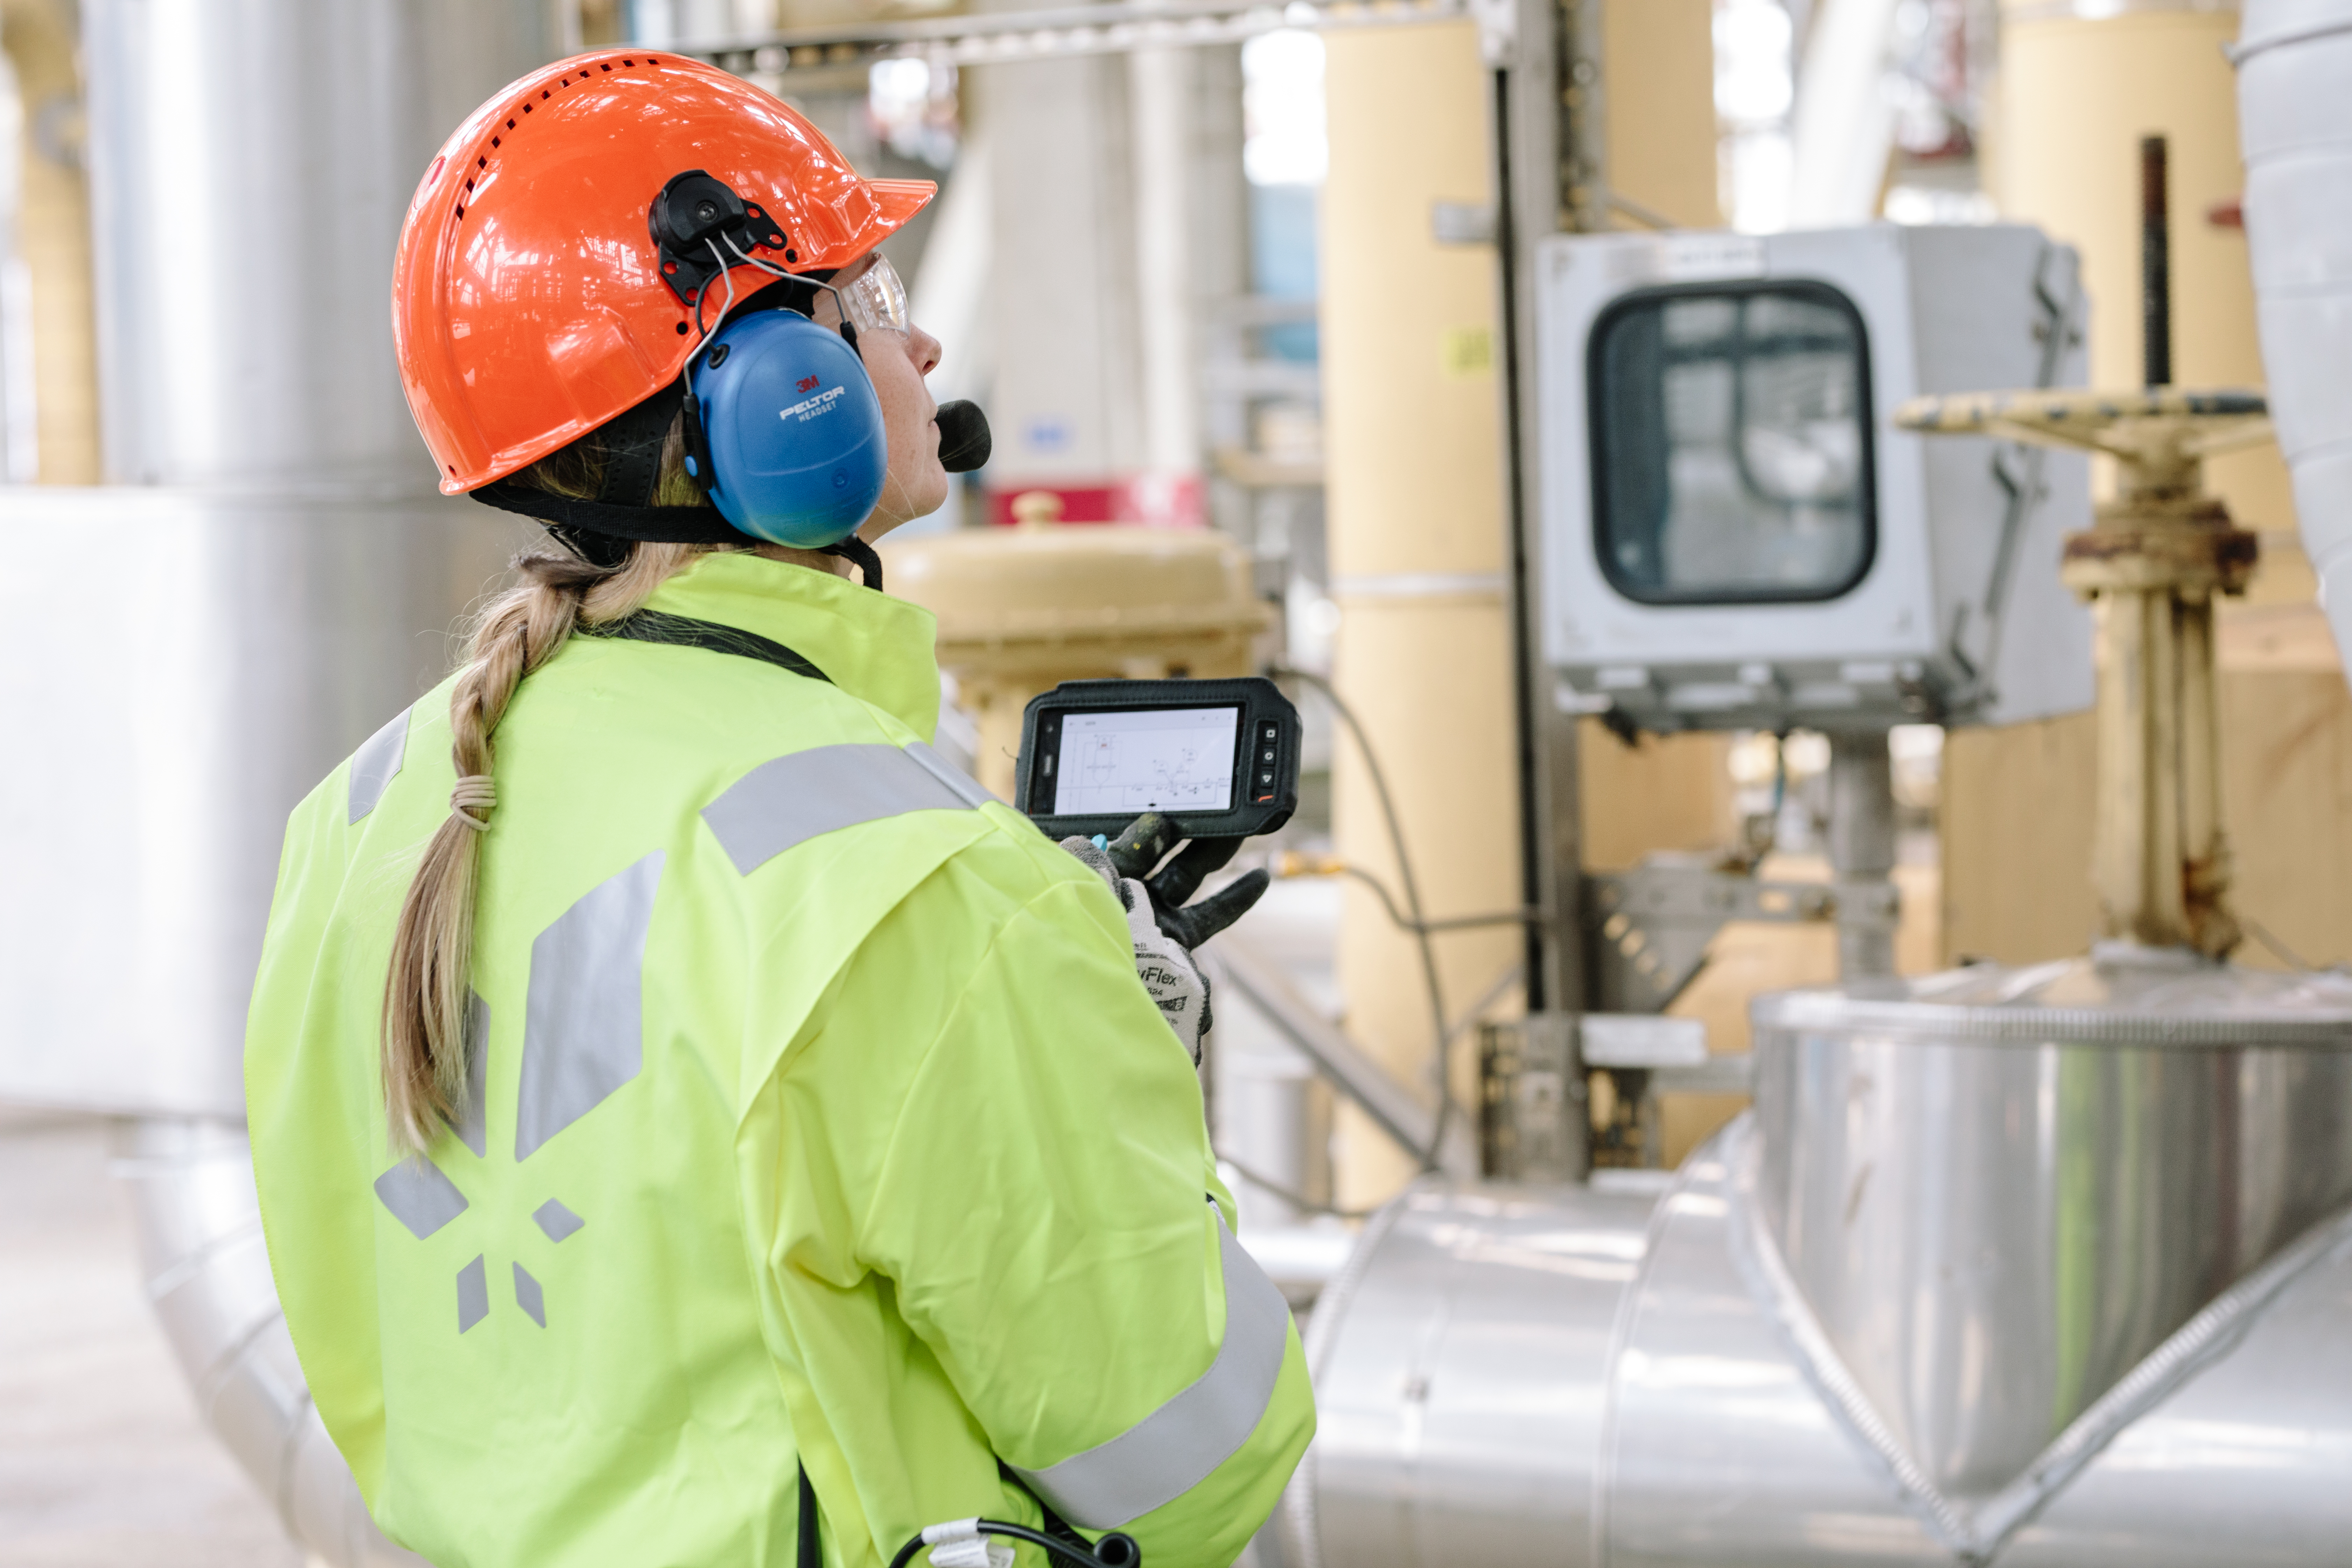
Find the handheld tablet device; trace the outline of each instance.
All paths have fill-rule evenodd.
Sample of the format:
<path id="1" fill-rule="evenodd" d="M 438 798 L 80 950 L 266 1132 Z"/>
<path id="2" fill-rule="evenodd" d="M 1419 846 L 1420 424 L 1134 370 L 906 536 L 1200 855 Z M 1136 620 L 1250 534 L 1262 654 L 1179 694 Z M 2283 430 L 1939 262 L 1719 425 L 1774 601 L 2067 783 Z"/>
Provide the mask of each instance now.
<path id="1" fill-rule="evenodd" d="M 1090 680 L 1066 682 L 1032 700 L 1024 714 L 1015 802 L 1050 837 L 1118 835 L 1145 812 L 1162 812 L 1190 838 L 1243 837 L 1269 832 L 1286 823 L 1297 805 L 1300 731 L 1297 711 L 1268 679 Z"/>

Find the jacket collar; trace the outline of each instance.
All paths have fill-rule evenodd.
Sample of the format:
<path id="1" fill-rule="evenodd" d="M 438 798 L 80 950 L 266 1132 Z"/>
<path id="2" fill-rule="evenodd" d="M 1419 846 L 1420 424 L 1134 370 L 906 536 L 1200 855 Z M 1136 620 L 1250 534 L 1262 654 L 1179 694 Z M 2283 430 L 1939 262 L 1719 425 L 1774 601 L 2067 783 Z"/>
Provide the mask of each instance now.
<path id="1" fill-rule="evenodd" d="M 940 698 L 936 658 L 936 618 L 926 609 L 823 572 L 741 552 L 714 552 L 664 583 L 646 602 L 649 609 L 730 626 L 782 643 L 815 663 L 840 689 L 889 713 L 927 742 L 933 737 Z"/>

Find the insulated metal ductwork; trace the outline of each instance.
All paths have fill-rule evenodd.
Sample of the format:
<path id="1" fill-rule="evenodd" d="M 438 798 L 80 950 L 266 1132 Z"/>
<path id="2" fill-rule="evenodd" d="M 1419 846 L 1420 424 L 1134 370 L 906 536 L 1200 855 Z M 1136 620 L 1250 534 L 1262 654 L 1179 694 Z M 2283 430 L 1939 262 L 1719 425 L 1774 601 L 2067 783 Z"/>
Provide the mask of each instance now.
<path id="1" fill-rule="evenodd" d="M 2281 447 L 2290 466 L 2302 538 L 2322 584 L 2322 596 L 2339 650 L 2352 649 L 2352 115 L 2348 117 L 2344 89 L 2352 79 L 2352 0 L 2244 0 L 2241 40 L 2231 53 L 2239 72 L 2239 110 L 2246 178 L 2243 206 L 2270 405 Z"/>
<path id="2" fill-rule="evenodd" d="M 278 1302 L 265 1247 L 247 1138 L 242 1126 L 216 1120 L 148 1118 L 126 1124 L 116 1169 L 131 1187 L 150 1300 L 206 1424 L 274 1505 L 289 1534 L 333 1568 L 425 1568 L 424 1560 L 387 1542 L 368 1514 L 352 1475 L 312 1405 Z"/>
<path id="3" fill-rule="evenodd" d="M 2352 981 L 2236 972 L 2180 950 L 2123 949 L 2024 972 L 1988 964 L 1929 979 L 1767 998 L 1756 1005 L 1757 1107 L 1686 1163 L 1656 1205 L 1591 1189 L 1424 1185 L 1382 1213 L 1315 1313 L 1307 1342 L 1319 1433 L 1285 1501 L 1286 1568 L 1631 1568 L 2002 1563 L 2002 1568 L 2341 1563 L 2352 1527 Z"/>

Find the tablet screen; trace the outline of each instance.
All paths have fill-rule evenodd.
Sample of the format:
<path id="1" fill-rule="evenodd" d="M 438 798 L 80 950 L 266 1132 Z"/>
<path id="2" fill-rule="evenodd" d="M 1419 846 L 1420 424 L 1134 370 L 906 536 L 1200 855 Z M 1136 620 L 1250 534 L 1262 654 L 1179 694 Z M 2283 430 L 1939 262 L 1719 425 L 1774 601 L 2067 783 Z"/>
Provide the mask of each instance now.
<path id="1" fill-rule="evenodd" d="M 1055 816 L 1135 815 L 1148 810 L 1215 812 L 1233 808 L 1232 790 L 1241 709 L 1222 707 L 1112 711 L 1070 711 L 1064 717 L 1056 770 Z"/>

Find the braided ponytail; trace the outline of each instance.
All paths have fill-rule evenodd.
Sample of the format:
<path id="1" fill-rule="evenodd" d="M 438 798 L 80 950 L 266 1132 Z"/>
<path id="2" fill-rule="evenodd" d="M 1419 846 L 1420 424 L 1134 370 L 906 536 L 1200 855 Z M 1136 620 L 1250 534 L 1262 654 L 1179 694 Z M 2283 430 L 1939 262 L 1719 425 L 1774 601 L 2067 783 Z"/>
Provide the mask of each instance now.
<path id="1" fill-rule="evenodd" d="M 553 655 L 578 626 L 620 619 L 638 609 L 658 586 L 711 546 L 638 542 L 616 566 L 598 566 L 574 555 L 526 552 L 511 563 L 523 581 L 488 605 L 477 624 L 451 697 L 452 756 L 458 777 L 450 811 L 430 840 L 402 905 L 381 1014 L 381 1072 L 392 1147 L 397 1155 L 425 1150 L 464 1100 L 467 1075 L 467 1013 L 480 844 L 494 802 L 492 735 L 520 682 Z M 592 437 L 535 467 L 526 477 L 554 493 L 593 493 L 604 457 Z M 701 496 L 683 475 L 678 432 L 674 429 L 664 451 L 660 504 L 688 504 Z"/>

